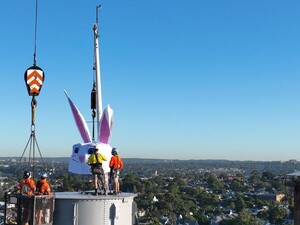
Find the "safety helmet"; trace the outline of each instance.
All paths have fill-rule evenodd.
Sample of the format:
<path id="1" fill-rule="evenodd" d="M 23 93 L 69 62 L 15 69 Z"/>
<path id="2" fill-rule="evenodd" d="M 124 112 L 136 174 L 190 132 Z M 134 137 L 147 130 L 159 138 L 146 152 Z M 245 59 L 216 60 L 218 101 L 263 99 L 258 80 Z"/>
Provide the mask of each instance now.
<path id="1" fill-rule="evenodd" d="M 31 172 L 29 171 L 24 171 L 23 178 L 26 179 L 31 177 Z"/>
<path id="2" fill-rule="evenodd" d="M 46 174 L 45 172 L 41 174 L 41 179 L 46 179 L 48 177 L 47 172 Z"/>
<path id="3" fill-rule="evenodd" d="M 118 154 L 118 152 L 117 148 L 113 148 L 111 153 L 112 155 L 117 154 Z"/>

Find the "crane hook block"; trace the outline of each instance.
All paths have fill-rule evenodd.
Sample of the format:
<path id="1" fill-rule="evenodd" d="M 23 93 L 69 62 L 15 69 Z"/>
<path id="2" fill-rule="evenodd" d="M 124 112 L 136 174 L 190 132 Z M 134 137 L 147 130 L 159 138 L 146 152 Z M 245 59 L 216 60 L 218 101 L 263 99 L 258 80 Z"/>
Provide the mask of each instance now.
<path id="1" fill-rule="evenodd" d="M 41 90 L 44 80 L 45 75 L 43 70 L 40 67 L 36 66 L 32 66 L 27 69 L 24 74 L 24 78 L 29 96 L 38 96 Z"/>

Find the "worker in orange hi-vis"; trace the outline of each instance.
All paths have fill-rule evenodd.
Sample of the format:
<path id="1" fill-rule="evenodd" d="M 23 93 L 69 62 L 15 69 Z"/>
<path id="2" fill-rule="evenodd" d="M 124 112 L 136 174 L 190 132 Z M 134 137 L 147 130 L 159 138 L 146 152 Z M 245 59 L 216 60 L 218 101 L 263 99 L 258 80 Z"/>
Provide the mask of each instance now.
<path id="1" fill-rule="evenodd" d="M 20 190 L 22 194 L 29 195 L 33 195 L 36 189 L 35 183 L 33 179 L 31 179 L 31 172 L 29 171 L 25 171 L 23 175 L 23 178 L 17 186 L 15 186 L 14 191 L 18 191 Z M 32 205 L 31 204 L 30 198 L 24 198 L 22 202 L 23 212 L 23 225 L 28 225 L 30 221 L 30 217 Z"/>
<path id="2" fill-rule="evenodd" d="M 121 158 L 118 154 L 118 150 L 115 148 L 113 148 L 111 154 L 112 152 L 112 156 L 110 162 L 110 164 L 109 165 L 111 170 L 110 175 L 111 179 L 113 176 L 114 184 L 114 192 L 115 194 L 119 194 L 120 192 L 119 182 L 119 178 L 120 170 L 123 169 L 123 163 Z"/>
<path id="3" fill-rule="evenodd" d="M 49 206 L 47 203 L 47 198 L 40 198 L 39 201 L 35 201 L 37 202 L 36 207 L 37 208 L 36 215 L 37 224 L 48 223 L 50 222 L 50 211 Z M 41 179 L 39 180 L 38 181 L 36 185 L 36 195 L 48 195 L 48 197 L 51 193 L 51 190 L 50 185 L 47 180 L 48 175 L 46 174 L 48 173 L 42 173 L 41 175 Z M 42 223 L 42 219 L 43 217 L 44 221 Z"/>
<path id="4" fill-rule="evenodd" d="M 48 175 L 46 174 L 48 173 L 42 173 L 41 178 L 37 183 L 36 188 L 36 194 L 39 195 L 49 195 L 51 194 L 51 190 L 50 185 L 47 180 Z"/>
<path id="5" fill-rule="evenodd" d="M 31 179 L 31 172 L 29 171 L 25 171 L 23 175 L 23 178 L 17 186 L 14 187 L 15 191 L 19 191 L 20 190 L 22 194 L 33 195 L 36 189 L 35 183 L 33 179 Z"/>

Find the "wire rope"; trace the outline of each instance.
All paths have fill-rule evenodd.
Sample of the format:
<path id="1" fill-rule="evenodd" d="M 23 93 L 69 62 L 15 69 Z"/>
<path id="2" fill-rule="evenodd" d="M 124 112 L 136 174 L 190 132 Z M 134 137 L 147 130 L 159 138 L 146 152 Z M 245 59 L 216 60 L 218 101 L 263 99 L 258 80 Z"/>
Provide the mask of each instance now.
<path id="1" fill-rule="evenodd" d="M 38 0 L 36 0 L 35 9 L 35 23 L 34 38 L 34 56 L 33 54 L 34 58 L 34 64 L 32 65 L 36 66 L 36 62 L 37 48 L 37 36 L 38 20 Z"/>

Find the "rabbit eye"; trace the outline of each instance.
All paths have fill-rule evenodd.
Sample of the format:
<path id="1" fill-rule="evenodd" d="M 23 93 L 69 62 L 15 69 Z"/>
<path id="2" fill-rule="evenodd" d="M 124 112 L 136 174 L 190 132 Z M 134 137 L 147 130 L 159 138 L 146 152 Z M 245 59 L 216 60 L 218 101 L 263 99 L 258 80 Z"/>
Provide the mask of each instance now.
<path id="1" fill-rule="evenodd" d="M 89 148 L 88 150 L 88 154 L 93 154 L 94 152 L 94 148 Z"/>
<path id="2" fill-rule="evenodd" d="M 79 148 L 77 147 L 74 149 L 74 153 L 77 154 L 78 154 L 79 150 Z"/>

